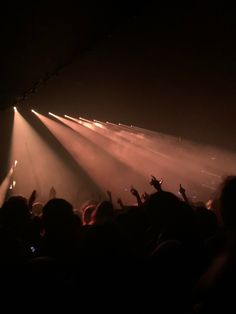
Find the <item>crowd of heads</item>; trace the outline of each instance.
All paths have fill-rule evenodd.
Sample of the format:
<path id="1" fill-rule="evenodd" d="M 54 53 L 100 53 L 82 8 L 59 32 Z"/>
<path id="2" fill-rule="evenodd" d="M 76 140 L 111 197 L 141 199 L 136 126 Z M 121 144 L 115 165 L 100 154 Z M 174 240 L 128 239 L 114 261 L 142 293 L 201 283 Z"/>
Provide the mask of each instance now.
<path id="1" fill-rule="evenodd" d="M 188 194 L 180 184 L 179 196 L 162 189 L 162 181 L 152 177 L 150 184 L 153 186 L 153 193 L 149 195 L 145 193 L 142 198 L 138 191 L 132 187 L 131 191 L 138 204 L 131 206 L 124 204 L 120 198 L 116 203 L 112 198 L 112 193 L 108 191 L 108 199 L 98 203 L 90 201 L 80 209 L 76 209 L 66 200 L 53 197 L 45 204 L 37 200 L 37 194 L 35 190 L 29 199 L 19 195 L 9 197 L 2 206 L 0 212 L 0 264 L 11 266 L 11 271 L 21 268 L 33 287 L 42 283 L 48 287 L 74 288 L 82 281 L 82 275 L 89 279 L 107 271 L 114 281 L 118 270 L 128 275 L 133 287 L 139 287 L 135 273 L 139 266 L 138 277 L 149 283 L 145 288 L 154 286 L 154 291 L 158 291 L 157 301 L 158 305 L 168 299 L 164 310 L 185 313 L 212 313 L 218 310 L 226 311 L 234 305 L 233 293 L 230 287 L 235 281 L 236 253 L 236 177 L 232 176 L 225 179 L 215 199 L 205 205 L 201 203 L 195 204 L 188 199 Z"/>

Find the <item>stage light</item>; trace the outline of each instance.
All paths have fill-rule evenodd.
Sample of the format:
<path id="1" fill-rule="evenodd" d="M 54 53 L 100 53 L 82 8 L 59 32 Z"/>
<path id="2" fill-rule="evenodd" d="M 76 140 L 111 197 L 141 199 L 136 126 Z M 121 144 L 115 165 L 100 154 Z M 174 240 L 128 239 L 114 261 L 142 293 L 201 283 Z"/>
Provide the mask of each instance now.
<path id="1" fill-rule="evenodd" d="M 68 115 L 64 115 L 65 118 L 70 119 L 76 122 L 79 122 L 78 119 L 72 117 Z"/>
<path id="2" fill-rule="evenodd" d="M 110 125 L 118 127 L 117 126 L 117 124 L 112 123 L 108 121 L 106 123 Z"/>
<path id="3" fill-rule="evenodd" d="M 93 121 L 80 117 L 79 118 L 79 119 L 86 122 L 91 123 Z"/>
<path id="4" fill-rule="evenodd" d="M 105 123 L 99 120 L 94 119 L 93 121 L 101 124 L 103 124 Z"/>
<path id="5" fill-rule="evenodd" d="M 56 118 L 57 118 L 57 115 L 54 114 L 50 112 L 48 112 L 48 114 Z"/>
<path id="6" fill-rule="evenodd" d="M 127 128 L 130 128 L 131 126 L 120 123 L 119 124 L 119 125 Z"/>
<path id="7" fill-rule="evenodd" d="M 103 128 L 102 124 L 97 122 L 94 122 L 93 124 L 98 127 Z"/>
<path id="8" fill-rule="evenodd" d="M 14 112 L 17 112 L 17 109 L 14 105 L 13 109 L 14 107 Z"/>

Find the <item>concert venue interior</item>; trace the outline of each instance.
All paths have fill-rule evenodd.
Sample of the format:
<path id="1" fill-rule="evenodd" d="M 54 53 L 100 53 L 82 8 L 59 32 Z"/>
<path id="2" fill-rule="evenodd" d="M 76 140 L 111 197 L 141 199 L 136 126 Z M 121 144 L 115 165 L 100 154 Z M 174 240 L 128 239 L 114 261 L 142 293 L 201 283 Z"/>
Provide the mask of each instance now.
<path id="1" fill-rule="evenodd" d="M 4 5 L 0 20 L 1 43 L 0 130 L 1 149 L 0 160 L 0 208 L 13 196 L 20 195 L 28 200 L 35 189 L 37 197 L 33 200 L 45 207 L 52 194 L 69 202 L 75 211 L 79 213 L 82 226 L 85 206 L 91 202 L 95 207 L 112 195 L 113 208 L 145 206 L 160 187 L 180 200 L 186 191 L 189 204 L 211 211 L 210 206 L 219 196 L 225 178 L 236 174 L 235 80 L 236 54 L 235 43 L 236 23 L 235 9 L 222 5 L 210 5 L 206 2 L 186 5 L 161 3 L 154 1 L 79 1 L 75 4 L 21 3 Z M 148 250 L 140 249 L 136 242 L 134 255 L 146 254 Z M 224 218 L 216 210 L 215 215 L 219 221 L 219 228 L 222 228 Z M 37 245 L 32 245 L 33 249 L 37 251 Z"/>

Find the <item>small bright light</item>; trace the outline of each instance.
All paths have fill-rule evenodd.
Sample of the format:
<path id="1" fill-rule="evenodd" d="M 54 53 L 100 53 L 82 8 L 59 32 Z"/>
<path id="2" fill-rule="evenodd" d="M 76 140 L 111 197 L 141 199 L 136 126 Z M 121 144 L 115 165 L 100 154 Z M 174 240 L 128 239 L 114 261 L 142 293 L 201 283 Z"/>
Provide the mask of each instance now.
<path id="1" fill-rule="evenodd" d="M 57 118 L 58 117 L 54 114 L 50 112 L 48 114 L 52 116 Z"/>
<path id="2" fill-rule="evenodd" d="M 11 191 L 13 188 L 11 184 L 9 188 Z"/>
<path id="3" fill-rule="evenodd" d="M 14 179 L 12 186 L 15 187 L 16 185 L 16 181 Z"/>
<path id="4" fill-rule="evenodd" d="M 72 120 L 76 121 L 78 120 L 68 115 L 64 115 L 64 117 Z"/>
<path id="5" fill-rule="evenodd" d="M 13 107 L 15 112 L 17 112 L 17 108 L 15 106 Z"/>
<path id="6" fill-rule="evenodd" d="M 102 124 L 98 123 L 99 122 L 94 122 L 93 124 L 98 127 L 103 128 Z"/>
<path id="7" fill-rule="evenodd" d="M 37 115 L 38 114 L 35 110 L 31 109 L 31 112 Z"/>
<path id="8" fill-rule="evenodd" d="M 15 160 L 14 164 L 15 168 L 16 166 L 18 162 L 19 161 Z"/>

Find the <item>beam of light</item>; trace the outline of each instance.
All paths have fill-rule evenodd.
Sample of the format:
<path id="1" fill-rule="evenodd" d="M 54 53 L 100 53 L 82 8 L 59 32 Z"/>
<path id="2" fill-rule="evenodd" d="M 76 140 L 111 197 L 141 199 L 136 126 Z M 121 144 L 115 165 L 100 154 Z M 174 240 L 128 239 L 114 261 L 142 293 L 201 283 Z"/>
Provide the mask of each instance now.
<path id="1" fill-rule="evenodd" d="M 142 182 L 145 182 L 144 176 L 145 177 L 149 176 L 153 169 L 153 165 L 157 167 L 156 163 L 154 159 L 150 157 L 150 152 L 147 154 L 143 148 L 144 147 L 136 147 L 118 138 L 115 141 L 114 137 L 114 133 L 109 130 L 106 130 L 107 133 L 104 133 L 104 129 L 102 132 L 95 129 L 91 130 L 85 129 L 80 127 L 73 122 L 66 120 L 59 116 L 56 118 L 77 132 L 85 137 L 95 145 L 98 146 L 113 158 L 113 163 L 122 162 L 128 169 L 127 173 L 131 179 L 134 175 L 130 172 L 136 173 L 140 180 L 135 180 L 135 182 L 139 182 L 138 184 L 144 188 L 143 184 L 140 185 L 141 177 L 143 178 Z M 162 164 L 162 172 L 165 167 Z M 151 164 L 150 159 L 153 159 Z M 147 189 L 146 185 L 144 189 Z M 142 164 L 142 167 L 139 165 Z"/>
<path id="2" fill-rule="evenodd" d="M 72 117 L 68 115 L 65 115 L 63 116 L 74 121 L 79 121 L 79 120 Z"/>
<path id="3" fill-rule="evenodd" d="M 94 119 L 93 118 L 93 122 L 101 123 L 102 124 L 106 124 L 104 122 Z"/>
<path id="4" fill-rule="evenodd" d="M 178 137 L 171 136 L 148 130 L 134 126 L 132 128 L 128 126 L 124 125 L 117 126 L 110 123 L 104 124 L 102 129 L 96 126 L 93 121 L 86 119 L 82 120 L 80 125 L 73 119 L 69 120 L 53 115 L 55 117 L 75 131 L 76 129 L 77 134 L 75 134 L 66 127 L 63 130 L 63 125 L 58 126 L 58 123 L 45 117 L 41 118 L 43 122 L 74 158 L 100 187 L 104 189 L 108 186 L 118 194 L 119 189 L 118 186 L 124 186 L 127 182 L 134 183 L 143 190 L 147 190 L 144 181 L 144 177 L 148 177 L 152 173 L 159 177 L 164 177 L 164 187 L 175 192 L 181 182 L 191 193 L 194 200 L 202 195 L 213 191 L 223 175 L 228 172 L 230 174 L 235 171 L 235 155 L 225 151 L 181 139 L 181 143 Z M 116 182 L 112 182 L 111 177 L 117 177 L 117 173 L 122 174 L 122 178 L 118 178 Z M 213 185 L 212 174 L 214 174 L 214 183 Z M 213 161 L 211 156 L 215 156 Z"/>
<path id="5" fill-rule="evenodd" d="M 142 182 L 140 175 L 133 171 L 134 170 L 115 158 L 105 150 L 105 141 L 102 148 L 102 142 L 99 144 L 94 142 L 86 136 L 87 133 L 92 134 L 93 130 L 82 126 L 75 122 L 59 116 L 56 117 L 60 122 L 64 122 L 65 126 L 60 123 L 41 115 L 38 116 L 41 121 L 58 140 L 71 155 L 74 159 L 86 172 L 95 183 L 97 185 L 104 191 L 108 189 L 108 187 L 117 195 L 121 194 L 125 186 L 129 186 L 134 182 Z M 128 200 L 133 200 L 132 195 L 128 194 L 123 197 Z M 116 180 L 111 180 L 111 177 L 119 172 L 119 176 L 116 176 Z M 71 129 L 67 127 L 71 127 Z"/>
<path id="6" fill-rule="evenodd" d="M 131 126 L 120 123 L 117 125 L 125 127 L 129 129 L 130 129 Z"/>
<path id="7" fill-rule="evenodd" d="M 80 124 L 82 124 L 82 121 L 80 120 L 67 115 L 64 115 L 65 118 L 66 116 L 66 118 L 76 122 Z"/>
<path id="8" fill-rule="evenodd" d="M 92 130 L 109 138 L 118 145 L 104 143 L 99 139 L 87 134 L 88 138 L 104 148 L 116 158 L 139 171 L 141 170 L 144 175 L 148 175 L 152 169 L 158 169 L 158 174 L 164 177 L 169 177 L 173 184 L 168 184 L 171 190 L 175 190 L 173 185 L 178 186 L 178 181 L 181 181 L 192 187 L 194 200 L 196 197 L 194 188 L 201 189 L 203 187 L 207 188 L 211 185 L 213 191 L 217 186 L 224 175 L 235 173 L 236 169 L 236 158 L 235 154 L 205 145 L 200 145 L 196 143 L 181 139 L 181 143 L 177 137 L 136 127 L 126 127 L 118 132 L 111 123 L 107 123 L 103 131 L 96 129 Z M 230 160 L 226 166 L 224 163 L 224 159 Z M 131 132 L 136 128 L 135 132 Z"/>
<path id="9" fill-rule="evenodd" d="M 56 117 L 56 115 L 50 112 L 48 112 L 49 115 L 55 117 Z"/>
<path id="10" fill-rule="evenodd" d="M 106 121 L 106 124 L 116 126 L 116 124 L 108 121 Z"/>
<path id="11" fill-rule="evenodd" d="M 92 121 L 95 123 L 97 123 L 103 126 L 103 127 L 108 125 L 105 123 L 107 122 L 103 122 L 95 119 Z"/>
<path id="12" fill-rule="evenodd" d="M 103 128 L 103 125 L 102 124 L 97 122 L 93 122 L 94 125 L 98 127 Z"/>
<path id="13" fill-rule="evenodd" d="M 32 193 L 32 190 L 36 189 L 39 197 L 39 201 L 46 202 L 48 199 L 49 192 L 51 187 L 54 186 L 57 192 L 58 197 L 65 198 L 74 203 L 77 198 L 78 192 L 77 188 L 82 187 L 82 183 L 64 159 L 66 158 L 53 150 L 52 140 L 45 141 L 41 137 L 23 116 L 18 112 L 14 120 L 10 158 L 13 165 L 13 173 L 11 182 L 12 188 L 11 192 L 15 194 L 21 194 L 27 197 Z M 28 117 L 31 118 L 33 123 L 38 115 L 32 115 Z M 44 132 L 44 135 L 48 136 L 49 135 Z"/>
<path id="14" fill-rule="evenodd" d="M 85 122 L 91 123 L 91 120 L 80 117 L 79 118 L 79 119 Z"/>

